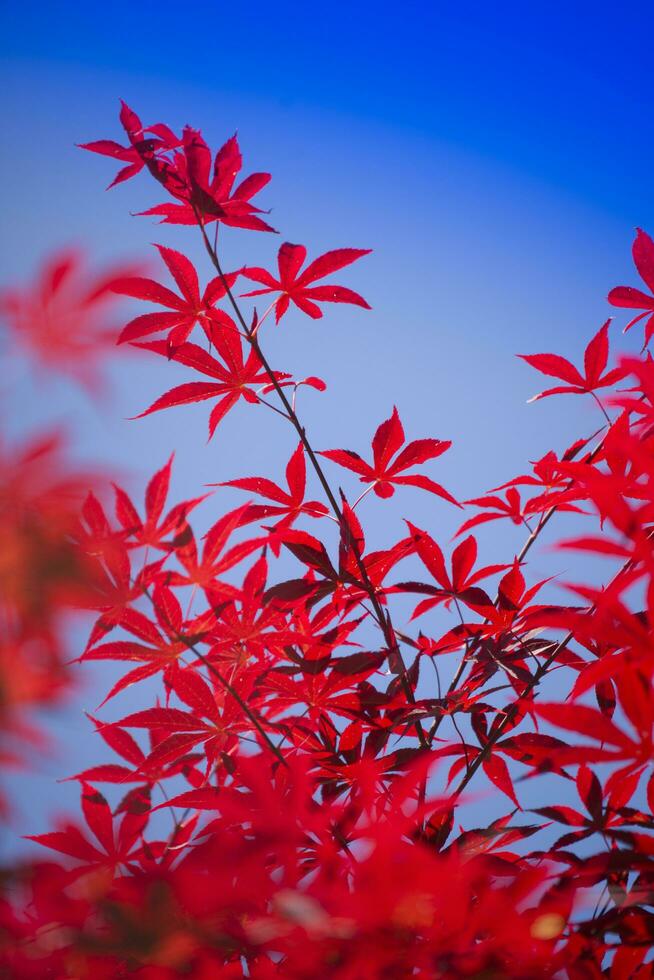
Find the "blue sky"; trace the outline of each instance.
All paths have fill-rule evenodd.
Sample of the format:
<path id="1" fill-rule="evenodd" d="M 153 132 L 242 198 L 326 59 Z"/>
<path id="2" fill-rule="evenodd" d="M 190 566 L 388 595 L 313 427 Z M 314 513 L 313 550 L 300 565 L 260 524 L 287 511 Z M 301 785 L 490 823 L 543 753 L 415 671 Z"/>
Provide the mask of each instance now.
<path id="1" fill-rule="evenodd" d="M 5 232 L 0 243 L 3 281 L 25 280 L 48 251 L 71 242 L 86 246 L 93 261 L 143 257 L 156 241 L 179 248 L 197 261 L 201 276 L 210 276 L 200 245 L 189 230 L 165 228 L 131 214 L 162 199 L 145 177 L 105 194 L 114 164 L 76 149 L 73 144 L 103 137 L 120 139 L 117 99 L 124 98 L 148 121 L 196 125 L 216 147 L 238 128 L 247 171 L 269 169 L 274 179 L 261 197 L 283 239 L 305 243 L 313 254 L 338 246 L 371 247 L 374 252 L 341 278 L 371 301 L 373 313 L 340 306 L 316 324 L 294 314 L 265 340 L 276 366 L 326 378 L 327 395 L 308 394 L 302 409 L 316 446 L 365 449 L 376 426 L 397 403 L 409 437 L 453 438 L 454 450 L 428 471 L 464 499 L 517 474 L 549 448 L 561 448 L 596 425 L 594 407 L 572 399 L 527 406 L 525 400 L 541 387 L 538 376 L 512 355 L 552 349 L 576 359 L 609 312 L 604 298 L 610 286 L 634 280 L 629 251 L 635 225 L 652 229 L 651 4 L 626 3 L 618 14 L 595 4 L 392 4 L 249 4 L 238 9 L 219 4 L 117 3 L 110 7 L 86 3 L 5 5 L 2 13 L 5 152 L 0 163 Z M 73 430 L 78 455 L 121 467 L 129 487 L 139 494 L 145 479 L 176 449 L 175 496 L 192 496 L 204 483 L 257 473 L 276 476 L 295 443 L 276 420 L 239 410 L 206 448 L 206 407 L 180 409 L 137 422 L 126 422 L 172 383 L 170 365 L 121 356 L 109 371 L 111 396 L 100 404 L 57 380 L 36 391 L 28 366 L 16 362 L 0 388 L 0 398 L 16 433 L 61 419 Z M 42 779 L 18 782 L 22 802 L 31 807 L 29 832 L 42 829 L 46 811 L 70 805 L 75 791 L 51 781 L 98 757 L 78 707 L 95 708 L 95 675 L 90 672 L 80 699 L 57 722 L 62 757 L 42 764 Z M 447 541 L 457 516 L 414 490 L 410 496 L 384 503 L 372 499 L 365 517 L 373 543 L 381 545 L 407 514 Z M 272 263 L 278 240 L 235 230 L 225 236 L 227 266 Z M 490 529 L 479 534 L 486 546 L 516 549 L 521 540 Z M 534 573 L 550 570 L 551 555 L 537 554 Z M 127 697 L 117 710 L 126 713 L 134 707 Z"/>

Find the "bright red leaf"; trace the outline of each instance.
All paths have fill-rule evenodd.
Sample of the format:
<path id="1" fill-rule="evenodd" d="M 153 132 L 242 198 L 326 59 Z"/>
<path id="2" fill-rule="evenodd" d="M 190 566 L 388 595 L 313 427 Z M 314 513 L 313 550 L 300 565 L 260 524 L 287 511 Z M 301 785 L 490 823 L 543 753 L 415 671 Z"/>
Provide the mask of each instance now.
<path id="1" fill-rule="evenodd" d="M 321 318 L 323 314 L 317 302 L 347 303 L 370 309 L 369 305 L 360 295 L 349 289 L 337 285 L 313 286 L 315 282 L 345 267 L 371 251 L 348 248 L 329 251 L 313 261 L 300 273 L 307 254 L 305 246 L 284 242 L 278 251 L 278 279 L 261 267 L 247 267 L 241 270 L 241 276 L 263 284 L 264 288 L 241 294 L 247 297 L 263 295 L 277 292 L 281 294 L 275 302 L 276 323 L 280 321 L 292 301 L 302 312 L 315 319 Z"/>

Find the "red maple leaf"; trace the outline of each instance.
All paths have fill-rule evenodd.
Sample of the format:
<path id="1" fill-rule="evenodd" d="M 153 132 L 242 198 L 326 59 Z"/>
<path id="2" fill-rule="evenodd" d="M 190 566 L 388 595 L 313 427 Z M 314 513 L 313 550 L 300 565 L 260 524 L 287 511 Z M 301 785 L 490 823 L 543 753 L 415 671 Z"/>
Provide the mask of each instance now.
<path id="1" fill-rule="evenodd" d="M 267 573 L 267 561 L 261 556 L 245 575 L 238 601 L 234 598 L 220 604 L 217 614 L 217 625 L 210 638 L 211 646 L 209 653 L 210 658 L 231 661 L 238 665 L 252 658 L 262 661 L 267 650 L 278 656 L 280 650 L 302 639 L 302 635 L 287 627 L 285 619 L 280 617 L 279 610 L 264 602 Z M 220 589 L 209 588 L 209 593 L 215 607 L 216 600 L 222 598 Z"/>
<path id="2" fill-rule="evenodd" d="M 615 368 L 605 373 L 609 352 L 608 329 L 610 322 L 609 318 L 587 345 L 584 356 L 584 374 L 582 375 L 572 363 L 560 355 L 546 353 L 530 355 L 516 355 L 544 374 L 563 380 L 567 384 L 546 390 L 529 399 L 530 402 L 555 394 L 568 393 L 584 394 L 593 393 L 599 389 L 613 385 L 625 376 L 625 369 Z"/>
<path id="3" fill-rule="evenodd" d="M 649 342 L 654 331 L 654 295 L 648 294 L 634 287 L 620 286 L 612 289 L 608 295 L 608 301 L 611 305 L 622 308 L 641 310 L 624 328 L 624 333 L 646 316 L 645 331 L 643 349 Z M 650 236 L 639 228 L 632 249 L 634 262 L 641 277 L 650 290 L 654 293 L 654 242 Z"/>
<path id="4" fill-rule="evenodd" d="M 151 171 L 170 193 L 185 202 L 181 204 L 160 204 L 139 214 L 162 216 L 162 223 L 196 225 L 199 216 L 203 224 L 217 221 L 225 225 L 252 230 L 274 232 L 273 228 L 259 217 L 261 210 L 251 203 L 251 198 L 270 182 L 270 173 L 254 173 L 234 187 L 236 177 L 242 167 L 242 159 L 236 134 L 230 138 L 216 154 L 212 169 L 210 150 L 199 131 L 185 126 L 183 137 L 183 152 L 175 155 L 172 165 L 166 161 L 162 167 L 159 160 L 151 160 Z"/>
<path id="5" fill-rule="evenodd" d="M 187 527 L 186 532 L 176 550 L 176 556 L 183 568 L 183 572 L 173 571 L 164 573 L 167 584 L 172 586 L 189 585 L 195 588 L 208 589 L 214 593 L 232 596 L 239 593 L 235 587 L 219 580 L 218 576 L 228 571 L 250 554 L 266 544 L 266 539 L 262 537 L 241 541 L 228 547 L 231 536 L 235 530 L 243 525 L 250 505 L 245 504 L 221 517 L 205 534 L 201 558 L 199 557 L 196 540 L 191 528 Z"/>
<path id="6" fill-rule="evenodd" d="M 464 522 L 457 531 L 455 537 L 482 523 L 500 519 L 509 518 L 516 526 L 524 523 L 524 510 L 519 491 L 511 485 L 505 492 L 505 499 L 497 495 L 486 495 L 478 498 L 474 498 L 464 501 L 465 504 L 491 509 L 478 514 Z"/>
<path id="7" fill-rule="evenodd" d="M 363 529 L 352 509 L 343 498 L 340 532 L 338 571 L 334 566 L 324 544 L 316 538 L 303 531 L 286 529 L 280 533 L 282 544 L 302 563 L 312 572 L 309 578 L 289 580 L 278 584 L 268 590 L 266 598 L 292 605 L 309 598 L 312 603 L 316 600 L 331 595 L 336 606 L 347 608 L 361 600 L 362 596 L 369 595 L 369 587 L 380 593 L 383 580 L 393 567 L 411 551 L 411 539 L 404 538 L 388 549 L 366 553 L 366 545 Z M 369 586 L 363 584 L 361 580 L 362 566 Z M 319 574 L 320 580 L 314 580 L 313 574 Z"/>
<path id="8" fill-rule="evenodd" d="M 197 322 L 201 325 L 207 337 L 211 342 L 210 321 L 223 323 L 226 315 L 215 308 L 215 303 L 225 295 L 226 289 L 222 278 L 218 276 L 210 281 L 201 296 L 196 270 L 190 260 L 180 252 L 160 245 L 155 245 L 182 295 L 178 296 L 166 287 L 149 278 L 137 277 L 117 278 L 111 285 L 112 290 L 117 294 L 155 303 L 165 307 L 173 312 L 156 312 L 137 316 L 124 327 L 118 339 L 119 344 L 139 339 L 150 334 L 168 331 L 167 343 L 171 349 L 186 341 Z M 225 276 L 225 282 L 230 289 L 239 274 L 232 273 Z"/>
<path id="9" fill-rule="evenodd" d="M 606 783 L 605 791 L 612 791 L 624 779 L 635 773 L 641 774 L 644 768 L 651 764 L 654 748 L 654 699 L 649 678 L 638 671 L 624 666 L 616 680 L 619 699 L 624 715 L 620 722 L 628 721 L 634 731 L 633 735 L 627 732 L 599 710 L 580 703 L 543 703 L 535 706 L 536 713 L 549 723 L 599 743 L 599 745 L 580 745 L 577 739 L 574 744 L 559 751 L 555 756 L 560 763 L 621 762 L 625 764 L 613 772 Z"/>
<path id="10" fill-rule="evenodd" d="M 174 457 L 173 453 L 166 464 L 154 474 L 148 483 L 145 494 L 145 520 L 141 519 L 128 494 L 114 483 L 116 516 L 128 538 L 128 543 L 134 547 L 152 547 L 167 551 L 174 546 L 174 542 L 164 541 L 167 535 L 180 530 L 185 526 L 188 514 L 209 495 L 204 495 L 175 505 L 164 514 L 164 508 L 168 494 L 172 465 Z"/>
<path id="11" fill-rule="evenodd" d="M 123 146 L 112 140 L 100 140 L 78 145 L 82 148 L 117 160 L 127 164 L 118 173 L 107 189 L 127 180 L 138 174 L 145 165 L 145 154 L 160 154 L 173 150 L 182 145 L 182 139 L 175 136 L 171 129 L 161 122 L 145 129 L 137 115 L 121 100 L 120 120 L 130 135 L 130 145 Z"/>
<path id="12" fill-rule="evenodd" d="M 324 504 L 317 501 L 305 501 L 306 477 L 306 465 L 303 446 L 301 441 L 287 463 L 286 472 L 288 491 L 284 490 L 271 480 L 263 477 L 254 477 L 238 479 L 217 484 L 208 484 L 212 486 L 229 486 L 262 496 L 273 502 L 270 504 L 252 505 L 247 512 L 248 519 L 253 521 L 274 516 L 282 517 L 271 530 L 279 530 L 291 526 L 300 514 L 306 514 L 313 517 L 323 517 L 328 511 Z M 279 554 L 279 542 L 273 538 L 270 543 L 275 554 Z"/>
<path id="13" fill-rule="evenodd" d="M 335 285 L 313 286 L 316 281 L 345 267 L 372 250 L 346 248 L 329 251 L 313 261 L 300 274 L 300 269 L 306 258 L 305 246 L 284 242 L 279 250 L 278 259 L 279 278 L 277 279 L 265 269 L 258 267 L 246 267 L 240 271 L 244 277 L 263 284 L 264 288 L 241 294 L 246 297 L 262 295 L 277 292 L 282 293 L 275 302 L 275 314 L 277 323 L 286 312 L 291 301 L 303 312 L 316 320 L 324 315 L 317 302 L 347 303 L 370 309 L 369 304 L 357 293 L 347 288 Z"/>
<path id="14" fill-rule="evenodd" d="M 361 699 L 356 689 L 360 682 L 366 680 L 380 669 L 385 659 L 384 653 L 363 652 L 336 659 L 329 663 L 329 669 L 317 671 L 307 664 L 308 669 L 298 671 L 299 679 L 290 678 L 286 669 L 271 669 L 265 680 L 265 688 L 272 691 L 274 695 L 273 705 L 276 711 L 283 711 L 287 706 L 306 705 L 309 716 L 317 721 L 323 712 L 329 711 L 349 719 L 357 719 L 361 711 Z"/>
<path id="15" fill-rule="evenodd" d="M 131 863 L 138 855 L 140 848 L 138 841 L 149 819 L 150 804 L 148 791 L 140 787 L 129 796 L 117 834 L 114 829 L 114 824 L 110 808 L 104 796 L 88 784 L 83 783 L 81 797 L 82 809 L 87 826 L 99 844 L 100 848 L 88 840 L 75 825 L 65 825 L 61 830 L 25 838 L 83 862 L 75 873 L 83 874 L 93 869 L 106 869 L 114 874 L 121 865 L 129 869 Z"/>
<path id="16" fill-rule="evenodd" d="M 394 406 L 392 416 L 379 426 L 372 440 L 373 464 L 367 464 L 355 451 L 339 449 L 323 451 L 319 454 L 358 474 L 361 482 L 371 484 L 377 496 L 387 498 L 395 494 L 394 484 L 415 486 L 438 495 L 458 506 L 458 502 L 440 485 L 424 475 L 401 476 L 404 470 L 438 457 L 450 448 L 452 442 L 433 439 L 413 440 L 400 451 L 405 441 L 405 436 L 398 412 Z"/>
<path id="17" fill-rule="evenodd" d="M 438 604 L 443 603 L 448 607 L 453 600 L 459 600 L 473 607 L 485 607 L 491 605 L 491 601 L 486 592 L 477 586 L 480 581 L 509 567 L 506 563 L 486 566 L 473 571 L 477 556 L 477 542 L 471 534 L 456 546 L 451 555 L 451 575 L 446 569 L 444 556 L 437 542 L 426 532 L 407 522 L 414 547 L 421 560 L 438 584 L 439 588 L 414 582 L 402 583 L 394 587 L 400 591 L 422 592 L 431 596 L 418 604 L 411 618 L 414 619 Z"/>
<path id="18" fill-rule="evenodd" d="M 209 420 L 209 439 L 213 435 L 218 424 L 241 398 L 252 404 L 259 403 L 258 395 L 249 386 L 269 383 L 269 377 L 255 348 L 251 347 L 246 358 L 244 357 L 241 336 L 234 323 L 225 315 L 226 323 L 219 329 L 210 329 L 212 342 L 224 363 L 219 361 L 197 345 L 190 343 L 183 343 L 172 351 L 166 341 L 138 343 L 134 346 L 148 350 L 187 366 L 213 379 L 211 382 L 190 382 L 179 385 L 162 395 L 147 409 L 134 418 L 139 418 L 170 407 L 216 398 L 220 399 L 211 412 Z M 290 376 L 281 372 L 274 372 L 278 381 Z"/>
<path id="19" fill-rule="evenodd" d="M 109 747 L 130 766 L 114 763 L 106 763 L 93 766 L 67 779 L 88 782 L 100 782 L 112 784 L 137 783 L 154 787 L 158 781 L 183 773 L 189 780 L 202 779 L 201 774 L 193 765 L 202 758 L 198 755 L 188 755 L 165 764 L 149 766 L 146 755 L 134 739 L 116 723 L 106 724 L 88 715 L 95 727 L 97 733 Z M 151 751 L 156 747 L 156 739 L 151 737 Z"/>
<path id="20" fill-rule="evenodd" d="M 139 640 L 123 639 L 88 647 L 78 661 L 99 660 L 126 662 L 140 662 L 140 666 L 128 672 L 114 685 L 104 700 L 103 704 L 131 685 L 153 676 L 161 670 L 166 678 L 175 667 L 177 660 L 189 651 L 194 643 L 200 642 L 213 624 L 214 614 L 209 610 L 192 619 L 184 618 L 180 604 L 171 590 L 162 582 L 154 588 L 152 599 L 157 625 L 137 609 L 130 607 L 124 610 L 120 620 L 121 627 Z M 164 573 L 166 580 L 173 573 Z"/>

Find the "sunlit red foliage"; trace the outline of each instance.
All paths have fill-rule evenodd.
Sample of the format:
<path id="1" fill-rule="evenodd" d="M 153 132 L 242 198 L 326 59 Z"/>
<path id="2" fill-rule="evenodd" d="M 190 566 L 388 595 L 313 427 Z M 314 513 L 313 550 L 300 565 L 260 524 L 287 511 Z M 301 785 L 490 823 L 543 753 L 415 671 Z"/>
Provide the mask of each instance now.
<path id="1" fill-rule="evenodd" d="M 208 221 L 250 230 L 270 230 L 250 201 L 270 177 L 259 173 L 234 186 L 243 162 L 234 137 L 214 155 L 198 131 L 187 126 L 179 138 L 162 123 L 147 128 L 125 104 L 120 114 L 129 145 L 100 140 L 84 147 L 125 164 L 113 184 L 148 173 L 173 199 L 146 212 L 196 228 L 212 267 L 201 277 L 185 254 L 157 245 L 178 291 L 143 276 L 118 275 L 106 289 L 149 305 L 113 336 L 187 369 L 189 380 L 163 394 L 142 415 L 199 400 L 215 400 L 208 422 L 211 436 L 236 404 L 277 412 L 289 427 L 288 449 L 272 477 L 246 475 L 213 485 L 247 495 L 230 511 L 221 510 L 222 488 L 169 503 L 172 458 L 147 481 L 143 513 L 122 487 L 80 494 L 80 479 L 60 464 L 55 443 L 3 447 L 0 480 L 0 566 L 3 736 L 28 705 L 54 697 L 64 679 L 60 621 L 71 606 L 92 616 L 89 638 L 69 659 L 114 661 L 122 671 L 88 725 L 97 732 L 98 761 L 67 778 L 80 782 L 81 814 L 29 838 L 48 850 L 5 868 L 0 918 L 0 958 L 9 977 L 298 978 L 510 977 L 626 980 L 653 976 L 654 916 L 654 377 L 650 355 L 610 360 L 608 320 L 585 347 L 583 371 L 555 353 L 522 356 L 531 367 L 564 383 L 541 393 L 588 395 L 599 427 L 533 462 L 530 469 L 462 503 L 424 472 L 451 444 L 429 436 L 407 442 L 397 408 L 376 430 L 368 460 L 350 449 L 315 450 L 297 405 L 300 385 L 326 389 L 314 375 L 300 381 L 270 366 L 263 340 L 268 313 L 322 316 L 321 301 L 369 305 L 348 288 L 313 284 L 366 253 L 352 248 L 327 252 L 302 271 L 305 247 L 283 244 L 274 273 L 251 265 L 225 276 L 219 251 L 204 229 Z M 602 584 L 568 581 L 563 593 L 533 571 L 530 553 L 563 512 L 576 523 L 556 553 L 595 555 Z M 373 548 L 361 517 L 375 492 L 380 508 L 395 493 L 413 499 L 410 487 L 430 491 L 436 516 L 428 530 L 407 519 Z M 489 559 L 475 536 L 496 520 L 525 542 Z M 275 297 L 262 317 L 234 297 L 241 279 L 254 280 Z M 650 312 L 650 296 L 622 286 L 610 292 L 610 303 Z M 634 253 L 639 272 L 651 285 L 652 240 L 639 231 Z M 437 534 L 440 516 L 468 509 L 452 542 Z M 126 688 L 138 697 L 151 686 L 137 711 L 119 707 Z M 333 485 L 322 459 L 338 464 L 343 485 Z"/>

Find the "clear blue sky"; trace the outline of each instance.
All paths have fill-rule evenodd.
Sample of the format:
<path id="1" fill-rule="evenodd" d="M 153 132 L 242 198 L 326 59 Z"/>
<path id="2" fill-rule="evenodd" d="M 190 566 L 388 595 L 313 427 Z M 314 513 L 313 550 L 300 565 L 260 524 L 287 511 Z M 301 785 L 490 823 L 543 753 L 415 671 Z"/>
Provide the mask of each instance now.
<path id="1" fill-rule="evenodd" d="M 453 438 L 454 451 L 430 471 L 462 497 L 473 496 L 513 475 L 549 448 L 560 448 L 595 425 L 594 409 L 571 400 L 527 406 L 524 400 L 539 389 L 539 377 L 512 355 L 552 349 L 576 358 L 608 313 L 604 295 L 612 285 L 633 280 L 629 250 L 635 224 L 654 228 L 652 209 L 651 41 L 654 18 L 650 3 L 595 4 L 368 3 L 294 4 L 132 3 L 6 3 L 1 11 L 4 150 L 0 162 L 4 229 L 0 255 L 3 281 L 29 278 L 41 257 L 62 243 L 81 242 L 96 259 L 141 257 L 155 240 L 183 249 L 209 275 L 199 244 L 189 230 L 164 228 L 129 214 L 160 201 L 160 194 L 143 178 L 105 194 L 115 165 L 75 149 L 74 144 L 102 137 L 119 138 L 118 97 L 124 98 L 148 121 L 196 125 L 214 146 L 238 129 L 248 170 L 270 169 L 274 179 L 262 197 L 284 239 L 305 243 L 313 253 L 340 246 L 372 247 L 375 253 L 353 269 L 346 282 L 367 296 L 375 311 L 337 308 L 318 324 L 290 315 L 267 342 L 277 366 L 327 379 L 327 395 L 307 395 L 305 415 L 317 446 L 364 449 L 377 423 L 398 404 L 408 435 Z M 11 428 L 20 432 L 60 418 L 72 427 L 80 455 L 120 465 L 134 489 L 177 448 L 176 495 L 194 495 L 203 483 L 257 473 L 279 476 L 277 460 L 290 454 L 293 439 L 272 419 L 234 412 L 207 450 L 205 442 L 206 407 L 179 409 L 138 422 L 125 421 L 173 383 L 169 365 L 124 357 L 112 368 L 112 397 L 97 406 L 66 385 L 54 383 L 35 399 L 28 371 L 19 364 L 0 389 L 3 406 L 12 405 Z M 42 765 L 43 779 L 18 787 L 30 811 L 28 833 L 44 828 L 45 812 L 72 803 L 74 789 L 52 786 L 52 779 L 99 757 L 76 701 L 58 721 L 62 758 Z M 374 542 L 388 541 L 387 521 L 408 514 L 446 540 L 454 523 L 449 510 L 412 490 L 411 497 L 371 503 L 366 517 Z M 278 243 L 267 236 L 234 231 L 226 236 L 227 265 L 270 264 Z M 80 705 L 93 709 L 98 700 L 90 679 Z M 491 543 L 503 539 L 489 528 L 479 539 Z M 127 697 L 117 710 L 133 710 Z"/>

